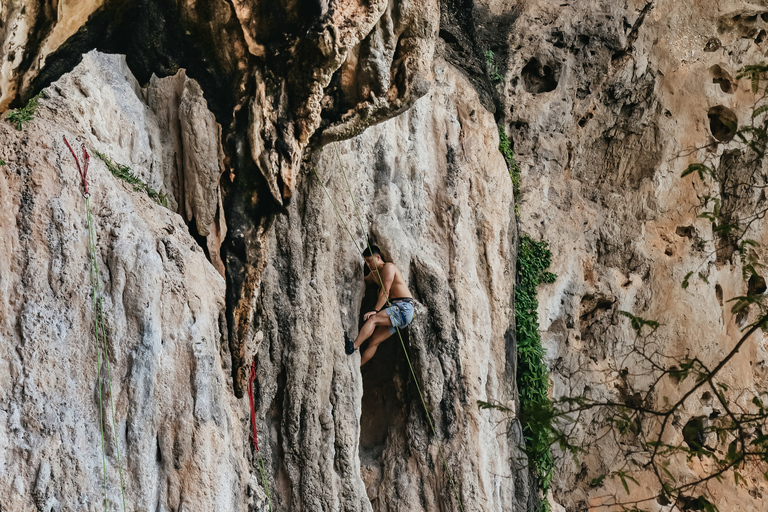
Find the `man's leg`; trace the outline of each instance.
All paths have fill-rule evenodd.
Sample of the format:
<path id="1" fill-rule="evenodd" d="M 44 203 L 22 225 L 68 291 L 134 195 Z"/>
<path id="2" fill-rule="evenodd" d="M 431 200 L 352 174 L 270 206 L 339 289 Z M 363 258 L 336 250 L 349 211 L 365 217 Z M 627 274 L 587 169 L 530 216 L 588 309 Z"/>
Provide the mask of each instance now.
<path id="1" fill-rule="evenodd" d="M 392 325 L 389 317 L 385 309 L 376 314 L 368 318 L 368 319 L 360 330 L 354 342 L 354 348 L 358 349 L 366 339 L 373 335 L 376 328 L 380 326 L 384 326 L 388 327 Z"/>
<path id="2" fill-rule="evenodd" d="M 390 337 L 389 327 L 385 326 L 378 326 L 374 331 L 373 335 L 371 336 L 369 344 L 366 350 L 361 354 L 361 366 L 371 359 L 375 353 L 379 344 Z"/>

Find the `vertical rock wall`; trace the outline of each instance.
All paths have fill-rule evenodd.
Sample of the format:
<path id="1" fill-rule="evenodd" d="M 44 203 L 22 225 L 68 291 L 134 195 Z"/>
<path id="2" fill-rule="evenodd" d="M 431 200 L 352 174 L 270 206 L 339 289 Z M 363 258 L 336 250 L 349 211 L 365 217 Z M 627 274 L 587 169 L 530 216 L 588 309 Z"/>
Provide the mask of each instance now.
<path id="1" fill-rule="evenodd" d="M 253 479 L 248 461 L 247 413 L 233 394 L 227 349 L 223 280 L 191 235 L 183 218 L 111 174 L 101 160 L 92 156 L 88 175 L 96 241 L 97 277 L 103 289 L 105 361 L 96 344 L 85 201 L 74 160 L 61 139 L 65 135 L 81 155 L 79 141 L 121 163 L 131 165 L 134 173 L 163 193 L 165 163 L 157 121 L 120 57 L 89 54 L 80 67 L 49 88 L 34 119 L 21 132 L 5 120 L 0 125 L 0 196 L 2 221 L 0 277 L 0 326 L 2 377 L 0 381 L 0 504 L 8 511 L 101 509 L 104 505 L 104 458 L 109 509 L 122 508 L 118 447 L 127 504 L 129 510 L 247 510 L 258 505 L 263 495 Z M 99 428 L 102 418 L 106 425 L 104 453 Z"/>
<path id="2" fill-rule="evenodd" d="M 343 330 L 354 336 L 366 307 L 360 250 L 364 241 L 352 201 L 358 205 L 363 224 L 388 259 L 400 267 L 417 299 L 416 318 L 404 341 L 465 510 L 525 510 L 529 484 L 524 470 L 519 472 L 516 427 L 497 412 L 480 411 L 474 401 L 494 399 L 514 407 L 514 348 L 511 332 L 515 226 L 511 185 L 498 145 L 494 119 L 481 105 L 467 78 L 445 61 L 436 60 L 431 91 L 403 116 L 375 127 L 348 142 L 327 146 L 310 168 L 287 215 L 277 219 L 269 243 L 271 255 L 263 276 L 257 313 L 258 340 L 259 415 L 280 505 L 295 510 L 316 510 L 320 504 L 338 500 L 341 508 L 359 510 L 415 510 L 459 509 L 431 432 L 398 336 L 386 341 L 360 376 L 359 355 L 345 356 L 343 349 Z M 337 218 L 321 184 L 325 185 L 353 236 L 354 241 Z M 351 196 L 344 179 L 343 168 L 350 180 Z"/>
<path id="3" fill-rule="evenodd" d="M 615 2 L 581 1 L 564 5 L 560 2 L 535 2 L 526 6 L 508 32 L 508 58 L 504 82 L 498 86 L 505 109 L 501 112 L 524 171 L 520 201 L 520 230 L 550 241 L 557 282 L 541 287 L 539 317 L 557 396 L 588 392 L 593 398 L 624 399 L 651 384 L 628 355 L 637 340 L 628 320 L 618 312 L 623 310 L 661 323 L 652 348 L 675 358 L 695 354 L 711 366 L 732 348 L 741 335 L 740 328 L 755 316 L 736 318 L 727 299 L 746 293 L 739 256 L 717 261 L 710 222 L 697 216 L 697 196 L 715 191 L 692 177 L 680 178 L 688 164 L 707 158 L 716 164 L 724 152 L 739 146 L 725 140 L 712 113 L 732 111 L 740 124 L 749 123 L 755 99 L 748 82 L 735 80 L 741 66 L 764 61 L 767 13 L 738 2 Z M 652 498 L 641 506 L 668 511 L 655 500 L 659 485 L 608 437 L 597 443 L 576 465 L 568 455 L 561 459 L 556 496 L 568 510 L 586 510 L 613 495 L 620 500 Z M 724 370 L 723 377 L 732 387 L 727 396 L 736 407 L 750 407 L 741 391 L 765 390 L 766 338 L 759 332 Z M 767 486 L 759 468 L 750 469 L 747 486 L 734 488 L 732 477 L 707 485 L 721 510 L 763 510 Z M 666 442 L 682 443 L 682 427 L 693 416 L 708 415 L 720 408 L 711 395 L 701 392 L 676 414 Z M 618 479 L 594 490 L 587 486 L 592 478 L 624 467 L 641 483 L 627 495 Z M 706 470 L 706 463 L 679 457 L 670 468 L 680 483 L 691 481 Z M 598 439 L 603 432 L 588 414 L 574 426 L 577 439 Z M 754 223 L 749 237 L 766 244 L 765 222 Z M 671 385 L 659 393 L 657 406 L 663 406 L 663 395 L 674 401 L 683 389 Z M 689 271 L 695 271 L 689 288 L 680 285 Z M 756 254 L 764 261 L 763 247 Z"/>
<path id="4" fill-rule="evenodd" d="M 8 122 L 0 122 L 4 264 L 0 276 L 5 379 L 0 386 L 0 499 L 4 510 L 100 508 L 103 501 L 99 395 L 106 420 L 111 416 L 108 399 L 114 397 L 116 428 L 107 425 L 105 441 L 109 508 L 122 506 L 115 442 L 119 445 L 128 508 L 164 510 L 267 510 L 266 499 L 250 447 L 247 401 L 235 399 L 224 302 L 226 293 L 213 250 L 219 203 L 220 133 L 196 83 L 181 73 L 140 87 L 120 56 L 88 53 L 77 68 L 49 86 L 34 119 L 20 132 Z M 299 183 L 301 192 L 268 234 L 250 353 L 257 353 L 257 418 L 266 476 L 276 510 L 458 510 L 457 492 L 465 510 L 526 510 L 531 496 L 516 424 L 497 411 L 480 411 L 475 400 L 496 400 L 514 409 L 514 344 L 511 328 L 516 233 L 511 183 L 499 152 L 496 123 L 463 73 L 439 58 L 430 77 L 430 93 L 405 115 L 314 155 Z M 359 357 L 343 354 L 342 331 L 355 335 L 365 299 L 360 258 L 313 173 L 316 168 L 360 243 L 362 239 L 339 163 L 341 159 L 367 230 L 406 276 L 418 301 L 416 320 L 404 340 L 416 375 L 415 381 L 396 337 L 383 344 L 370 367 L 360 374 Z M 124 166 L 167 200 L 167 208 L 112 174 L 100 158 L 92 157 L 89 174 L 97 243 L 98 276 L 103 287 L 110 383 L 98 384 L 98 374 L 108 370 L 96 351 L 84 205 L 77 170 L 60 136 L 66 135 L 80 154 L 79 142 Z M 434 440 L 415 384 L 419 383 L 440 443 Z"/>

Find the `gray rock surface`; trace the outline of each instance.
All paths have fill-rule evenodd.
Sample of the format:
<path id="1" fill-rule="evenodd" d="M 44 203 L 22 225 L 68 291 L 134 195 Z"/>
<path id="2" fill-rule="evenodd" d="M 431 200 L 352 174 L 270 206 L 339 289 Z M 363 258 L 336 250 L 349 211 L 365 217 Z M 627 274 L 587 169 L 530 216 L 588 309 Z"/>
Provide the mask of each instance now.
<path id="1" fill-rule="evenodd" d="M 529 483 L 520 467 L 515 426 L 496 411 L 480 411 L 474 401 L 494 398 L 513 407 L 515 394 L 511 328 L 515 228 L 511 183 L 497 145 L 494 117 L 482 108 L 468 80 L 451 65 L 437 59 L 434 69 L 435 86 L 404 115 L 375 127 L 347 142 L 325 148 L 314 165 L 355 239 L 351 239 L 312 170 L 308 171 L 286 217 L 278 217 L 269 241 L 270 255 L 262 280 L 255 325 L 264 336 L 258 350 L 259 415 L 264 431 L 272 433 L 269 454 L 280 505 L 296 510 L 314 510 L 336 498 L 355 510 L 430 510 L 459 508 L 438 451 L 442 448 L 465 510 L 525 510 Z M 399 266 L 418 300 L 416 320 L 404 340 L 418 380 L 414 382 L 397 336 L 385 342 L 360 377 L 358 357 L 343 354 L 343 330 L 356 335 L 359 318 L 371 307 L 362 279 L 362 232 L 352 201 L 358 204 L 363 224 L 388 258 Z M 420 385 L 441 443 L 434 442 L 415 384 Z M 351 196 L 343 172 L 350 178 Z M 316 454 L 308 466 L 307 455 Z"/>
<path id="2" fill-rule="evenodd" d="M 272 501 L 277 510 L 430 510 L 459 508 L 440 455 L 441 447 L 465 510 L 525 510 L 531 486 L 520 465 L 516 425 L 496 411 L 480 411 L 474 400 L 494 398 L 514 408 L 514 345 L 510 332 L 516 235 L 511 184 L 499 152 L 494 117 L 483 109 L 469 81 L 450 64 L 437 59 L 430 93 L 405 115 L 338 145 L 324 148 L 301 179 L 300 194 L 267 235 L 263 277 L 259 285 L 253 342 L 244 348 L 257 356 L 256 398 L 258 429 Z M 116 429 L 106 428 L 106 455 L 110 509 L 121 505 L 115 442 L 119 444 L 128 508 L 146 510 L 267 510 L 267 503 L 249 443 L 248 401 L 235 399 L 225 316 L 225 282 L 187 229 L 219 206 L 219 196 L 210 192 L 218 178 L 217 131 L 195 85 L 183 73 L 139 87 L 119 56 L 90 53 L 75 70 L 50 86 L 35 118 L 20 132 L 7 122 L 0 123 L 3 216 L 2 329 L 8 372 L 1 389 L 0 500 L 8 510 L 98 508 L 103 500 L 98 391 L 115 400 Z M 349 220 L 354 214 L 337 159 L 342 160 L 366 224 L 387 255 L 401 267 L 419 301 L 417 320 L 404 339 L 418 380 L 412 378 L 397 338 L 384 343 L 372 366 L 361 376 L 358 355 L 343 354 L 342 330 L 355 334 L 364 296 L 360 258 L 310 169 L 315 167 Z M 74 163 L 60 136 L 106 154 L 170 197 L 166 209 L 108 172 L 102 161 L 93 157 L 89 171 L 112 383 L 98 384 L 98 358 L 95 345 L 83 197 Z M 420 385 L 440 442 L 433 440 L 415 384 Z"/>
<path id="3" fill-rule="evenodd" d="M 0 171 L 2 230 L 2 263 L 0 267 L 0 330 L 3 369 L 0 384 L 0 500 L 5 511 L 100 509 L 103 501 L 102 450 L 99 429 L 101 402 L 105 419 L 111 415 L 109 398 L 114 401 L 116 425 L 107 422 L 105 444 L 109 509 L 120 507 L 120 488 L 116 449 L 119 445 L 127 505 L 134 510 L 245 510 L 258 493 L 248 463 L 247 415 L 242 402 L 234 398 L 229 377 L 224 315 L 224 281 L 189 234 L 182 218 L 110 174 L 103 163 L 94 157 L 89 169 L 90 193 L 96 234 L 98 278 L 103 288 L 106 346 L 110 366 L 97 354 L 85 204 L 75 164 L 61 137 L 119 154 L 143 176 L 161 178 L 143 166 L 151 156 L 141 145 L 152 128 L 138 102 L 128 103 L 131 79 L 118 84 L 100 83 L 100 71 L 120 72 L 119 59 L 93 58 L 107 67 L 81 69 L 52 88 L 34 120 L 21 133 L 7 122 L 0 123 L 3 165 Z M 79 79 L 92 88 L 88 94 L 71 85 Z M 109 371 L 112 381 L 97 378 Z M 108 123 L 99 113 L 110 114 Z"/>

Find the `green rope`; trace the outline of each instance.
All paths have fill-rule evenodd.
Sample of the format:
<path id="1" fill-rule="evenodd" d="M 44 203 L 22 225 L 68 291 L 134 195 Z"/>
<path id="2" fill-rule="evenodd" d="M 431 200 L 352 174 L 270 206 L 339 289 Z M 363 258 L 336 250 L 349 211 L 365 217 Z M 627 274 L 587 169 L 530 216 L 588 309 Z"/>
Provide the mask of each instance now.
<path id="1" fill-rule="evenodd" d="M 101 348 L 98 340 L 100 329 L 98 314 L 98 304 L 97 293 L 95 284 L 97 280 L 95 273 L 95 255 L 93 254 L 94 246 L 92 220 L 89 198 L 86 194 L 86 205 L 89 235 L 89 250 L 91 277 L 93 288 L 93 298 L 94 320 L 96 326 L 97 348 L 97 366 L 98 378 L 97 382 L 99 401 L 100 425 L 102 456 L 104 491 L 104 501 L 105 511 L 107 508 L 107 486 L 106 457 L 104 443 L 105 431 L 104 426 L 101 381 Z"/>
<path id="2" fill-rule="evenodd" d="M 257 465 L 259 469 L 261 475 L 263 488 L 265 489 L 268 500 L 269 507 L 269 511 L 272 512 L 272 504 L 271 499 L 265 467 L 263 458 L 260 453 L 257 452 Z"/>
<path id="3" fill-rule="evenodd" d="M 112 391 L 111 368 L 106 343 L 105 324 L 103 314 L 103 306 L 100 283 L 98 276 L 96 249 L 96 239 L 90 203 L 90 198 L 87 193 L 85 197 L 86 201 L 87 221 L 89 234 L 89 251 L 93 292 L 94 321 L 96 329 L 96 338 L 98 373 L 99 402 L 103 469 L 104 477 L 104 497 L 105 511 L 108 507 L 107 494 L 107 483 L 105 441 L 105 431 L 103 413 L 101 364 L 102 349 L 107 368 L 107 382 L 109 389 L 109 395 L 119 474 L 121 487 L 123 510 L 126 511 L 124 482 L 122 473 L 114 403 L 114 397 Z"/>
<path id="4" fill-rule="evenodd" d="M 337 216 L 342 219 L 343 225 L 346 231 L 349 235 L 353 242 L 358 253 L 362 255 L 362 252 L 357 245 L 357 242 L 354 236 L 351 232 L 346 222 L 344 222 L 336 205 L 327 189 L 323 184 L 321 179 L 317 171 L 316 167 L 313 166 L 313 170 L 316 177 L 318 181 L 328 197 L 332 204 Z"/>
<path id="5" fill-rule="evenodd" d="M 442 461 L 461 511 L 464 511 L 462 502 L 449 467 L 447 463 L 443 449 L 432 420 L 422 392 L 419 385 L 399 327 L 395 324 L 395 328 L 399 338 L 412 376 L 429 424 L 433 437 L 437 444 Z M 337 145 L 334 141 L 334 144 L 337 157 L 360 224 L 368 249 L 372 254 L 371 244 L 366 232 L 350 186 L 340 156 Z M 315 173 L 321 186 L 330 200 L 333 206 L 337 216 L 344 226 L 357 248 L 357 243 L 344 219 L 340 214 L 336 205 L 327 189 L 320 179 L 315 167 Z M 375 270 L 380 284 L 383 288 L 383 281 L 377 268 Z M 392 307 L 388 294 L 385 297 L 388 308 Z"/>
<path id="6" fill-rule="evenodd" d="M 353 204 L 354 210 L 360 225 L 362 234 L 365 239 L 366 244 L 370 252 L 370 245 L 366 230 L 365 229 L 364 224 L 352 191 L 345 171 L 345 167 L 342 162 L 338 148 L 338 144 L 334 141 L 334 147 L 335 151 L 344 179 L 346 186 Z"/>

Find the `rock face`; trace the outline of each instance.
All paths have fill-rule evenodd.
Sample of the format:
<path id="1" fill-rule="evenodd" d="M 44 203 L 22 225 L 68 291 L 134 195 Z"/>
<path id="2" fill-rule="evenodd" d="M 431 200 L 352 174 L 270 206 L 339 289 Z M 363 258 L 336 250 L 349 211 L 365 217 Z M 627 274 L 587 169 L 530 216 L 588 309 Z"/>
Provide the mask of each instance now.
<path id="1" fill-rule="evenodd" d="M 510 333 L 515 229 L 511 184 L 496 143 L 494 118 L 480 106 L 468 80 L 442 59 L 435 61 L 433 89 L 403 116 L 374 127 L 349 142 L 326 148 L 316 159 L 317 174 L 306 177 L 287 215 L 277 219 L 269 241 L 270 261 L 264 271 L 256 319 L 263 339 L 258 350 L 259 411 L 272 441 L 269 446 L 281 506 L 294 510 L 316 510 L 326 503 L 339 499 L 341 508 L 389 510 L 459 509 L 415 387 L 419 383 L 465 510 L 525 510 L 529 484 L 524 472 L 510 473 L 517 452 L 514 425 L 495 426 L 501 415 L 478 410 L 474 400 L 492 398 L 511 404 L 515 396 L 512 346 Z M 343 354 L 343 330 L 355 334 L 360 318 L 373 305 L 362 284 L 361 232 L 353 202 L 357 203 L 364 226 L 370 226 L 373 241 L 402 269 L 418 301 L 417 317 L 404 340 L 418 380 L 413 379 L 397 335 L 383 344 L 360 378 L 358 357 Z M 327 187 L 354 239 L 334 217 L 333 206 L 320 185 Z M 314 464 L 306 465 L 307 453 L 315 453 Z M 344 179 L 345 171 L 350 181 L 351 196 Z"/>
<path id="2" fill-rule="evenodd" d="M 706 159 L 717 164 L 724 152 L 740 146 L 724 134 L 723 116 L 735 116 L 741 125 L 750 121 L 754 99 L 748 81 L 735 80 L 741 66 L 763 61 L 766 9 L 746 9 L 738 2 L 706 2 L 693 6 L 678 2 L 583 2 L 565 6 L 560 2 L 532 2 L 521 10 L 507 34 L 508 54 L 503 81 L 497 86 L 504 107 L 501 112 L 524 171 L 520 199 L 520 230 L 550 241 L 557 282 L 541 287 L 539 315 L 557 396 L 588 391 L 594 398 L 625 399 L 651 384 L 629 352 L 640 342 L 621 310 L 662 323 L 652 340 L 659 353 L 675 357 L 695 354 L 711 366 L 732 348 L 741 335 L 740 328 L 755 317 L 733 316 L 728 299 L 748 292 L 738 254 L 721 258 L 710 241 L 699 247 L 698 241 L 714 240 L 710 222 L 697 216 L 697 196 L 716 192 L 693 177 L 680 178 L 688 164 Z M 612 494 L 622 500 L 653 498 L 642 505 L 652 510 L 668 510 L 654 500 L 659 491 L 652 478 L 624 457 L 622 447 L 604 438 L 575 466 L 569 456 L 563 457 L 554 495 L 570 511 L 597 506 Z M 765 387 L 765 337 L 759 332 L 724 370 L 723 378 L 729 385 L 728 400 L 747 408 L 744 397 Z M 763 510 L 767 486 L 759 471 L 746 469 L 748 485 L 734 490 L 733 479 L 707 484 L 720 509 Z M 666 442 L 680 443 L 684 424 L 691 418 L 723 410 L 711 394 L 702 391 L 678 411 Z M 586 486 L 593 478 L 627 466 L 641 485 L 630 484 L 629 498 L 618 480 L 593 490 Z M 680 483 L 691 481 L 708 466 L 681 456 L 670 467 Z M 583 439 L 597 438 L 601 433 L 593 416 L 582 416 L 574 431 Z M 766 223 L 758 221 L 747 236 L 762 243 L 756 254 L 765 261 Z M 683 386 L 663 389 L 656 406 L 663 407 L 663 394 L 673 401 L 680 397 Z M 695 271 L 688 288 L 680 287 L 686 273 Z M 706 281 L 695 276 L 700 270 Z"/>
<path id="3" fill-rule="evenodd" d="M 227 313 L 236 395 L 243 396 L 246 371 L 246 344 L 253 335 L 253 313 L 260 274 L 265 260 L 264 244 L 275 210 L 287 206 L 299 177 L 300 164 L 306 148 L 360 134 L 365 128 L 403 112 L 428 90 L 428 80 L 440 13 L 436 0 L 417 2 L 410 0 L 343 1 L 276 4 L 251 0 L 201 2 L 161 0 L 116 0 L 52 5 L 44 0 L 19 0 L 0 8 L 0 39 L 4 51 L 0 56 L 0 108 L 23 102 L 76 65 L 83 54 L 95 48 L 105 52 L 126 54 L 128 65 L 143 85 L 153 77 L 174 75 L 182 68 L 203 87 L 209 107 L 223 128 L 225 161 L 230 165 L 231 186 L 223 184 L 229 234 L 222 248 L 228 282 Z M 205 233 L 207 217 L 197 231 Z"/>
<path id="4" fill-rule="evenodd" d="M 21 132 L 6 122 L 0 123 L 3 162 L 0 183 L 3 222 L 0 296 L 3 379 L 0 388 L 0 482 L 0 499 L 4 510 L 64 510 L 101 508 L 103 500 L 102 452 L 99 428 L 101 413 L 107 423 L 105 444 L 109 509 L 121 506 L 117 449 L 119 445 L 127 505 L 136 510 L 244 510 L 262 497 L 247 463 L 247 415 L 233 394 L 228 365 L 223 278 L 209 262 L 179 216 L 110 174 L 102 161 L 93 158 L 88 172 L 96 238 L 97 277 L 103 288 L 107 364 L 96 345 L 85 204 L 75 164 L 61 137 L 86 142 L 91 153 L 95 148 L 133 166 L 134 172 L 162 190 L 162 158 L 151 151 L 159 130 L 151 111 L 141 102 L 120 58 L 89 54 L 79 68 L 49 89 L 35 119 Z M 114 402 L 115 429 L 112 425 L 110 402 Z M 97 378 L 109 374 L 112 381 Z"/>
<path id="5" fill-rule="evenodd" d="M 263 272 L 258 284 L 252 341 L 244 350 L 257 356 L 256 415 L 268 487 L 275 510 L 458 510 L 460 500 L 465 510 L 526 510 L 536 499 L 523 464 L 518 426 L 498 411 L 481 411 L 474 401 L 493 399 L 515 409 L 512 301 L 516 234 L 511 183 L 498 147 L 495 119 L 482 106 L 469 80 L 449 62 L 434 60 L 431 90 L 407 113 L 353 138 L 315 153 L 289 207 L 265 233 Z M 11 510 L 98 507 L 103 499 L 98 397 L 114 398 L 116 426 L 106 431 L 107 491 L 111 509 L 122 505 L 116 449 L 119 445 L 128 508 L 169 510 L 269 510 L 251 447 L 247 400 L 236 400 L 226 323 L 226 287 L 209 249 L 218 206 L 219 130 L 201 98 L 198 84 L 181 73 L 139 86 L 120 56 L 88 53 L 77 67 L 47 88 L 36 117 L 21 131 L 2 122 L 3 216 L 2 331 L 9 376 L 2 386 L 3 436 L 0 499 Z M 384 343 L 371 366 L 361 376 L 358 355 L 346 356 L 341 342 L 344 329 L 353 334 L 366 305 L 359 248 L 363 237 L 341 169 L 347 174 L 366 229 L 404 273 L 418 301 L 417 318 L 404 339 L 415 380 L 397 337 Z M 60 136 L 64 135 L 124 166 L 167 199 L 167 209 L 112 174 L 98 157 L 89 170 L 100 281 L 103 287 L 111 383 L 98 384 L 99 361 L 94 335 L 84 202 L 74 162 Z M 357 239 L 350 240 L 315 174 L 315 168 Z M 427 418 L 417 388 L 418 384 L 431 417 Z"/>
<path id="6" fill-rule="evenodd" d="M 458 510 L 511 510 L 536 510 L 537 499 L 519 447 L 512 293 L 517 229 L 550 242 L 557 281 L 541 288 L 539 315 L 556 397 L 574 393 L 627 401 L 649 384 L 641 362 L 626 358 L 640 346 L 623 311 L 661 322 L 653 345 L 671 358 L 695 354 L 712 364 L 732 347 L 756 312 L 731 314 L 728 298 L 765 293 L 765 279 L 744 280 L 738 251 L 714 249 L 711 224 L 696 215 L 697 196 L 717 190 L 680 175 L 691 161 L 729 162 L 739 159 L 730 124 L 749 122 L 754 96 L 736 77 L 741 66 L 763 60 L 768 12 L 728 1 L 678 2 L 427 0 L 289 2 L 130 0 L 83 2 L 10 0 L 0 6 L 0 108 L 21 105 L 44 88 L 40 111 L 22 132 L 0 121 L 0 251 L 0 328 L 5 376 L 0 387 L 0 500 L 3 510 L 100 508 L 103 494 L 99 418 L 114 397 L 116 425 L 106 431 L 107 490 L 111 509 L 121 504 L 116 444 L 120 449 L 128 508 L 164 510 L 269 510 L 370 510 Z M 578 463 L 561 456 L 552 498 L 569 512 L 601 507 L 605 496 L 656 500 L 654 480 L 617 444 L 601 436 L 599 416 L 585 414 L 573 427 L 577 440 L 601 439 Z M 417 318 L 403 341 L 387 340 L 364 372 L 342 349 L 343 331 L 354 334 L 373 297 L 363 286 L 359 251 L 366 233 L 401 268 L 417 300 Z M 98 277 L 103 286 L 109 368 L 96 354 L 84 206 L 75 166 L 60 136 L 103 154 L 118 175 L 127 167 L 145 186 L 123 184 L 98 157 L 91 161 L 91 198 L 96 229 Z M 722 372 L 732 385 L 726 399 L 742 407 L 743 397 L 765 387 L 767 352 L 761 333 Z M 767 488 L 759 471 L 745 470 L 746 488 L 712 481 L 708 487 L 723 509 L 761 510 Z M 689 400 L 673 419 L 667 442 L 677 443 L 692 420 L 720 411 L 712 396 L 703 394 Z M 517 222 L 511 185 L 498 145 L 497 121 L 509 134 L 523 172 Z M 245 383 L 253 356 L 256 362 L 255 404 L 266 487 L 250 445 Z M 591 489 L 592 478 L 627 467 L 638 482 L 627 494 L 619 481 Z M 700 460 L 680 457 L 671 469 L 678 481 L 692 481 L 707 469 Z M 753 254 L 765 261 L 766 224 L 757 221 L 748 235 L 762 244 Z M 763 197 L 724 200 L 722 207 L 735 214 Z M 513 414 L 477 409 L 476 400 L 498 401 Z M 669 385 L 656 399 L 680 397 L 681 388 Z M 692 269 L 704 277 L 679 286 Z M 113 382 L 99 384 L 98 373 L 110 371 Z M 339 207 L 340 222 L 322 184 Z"/>

